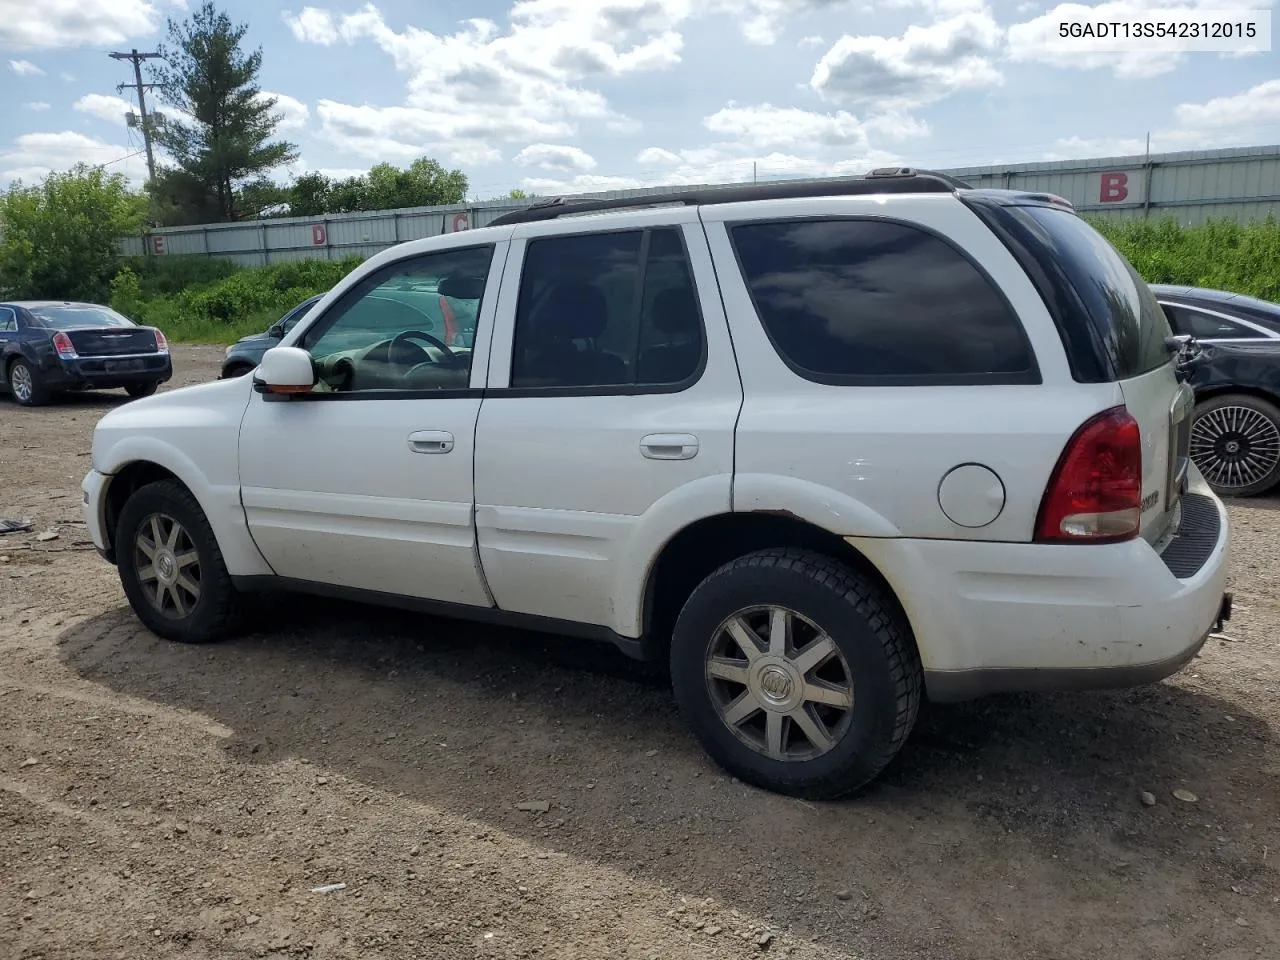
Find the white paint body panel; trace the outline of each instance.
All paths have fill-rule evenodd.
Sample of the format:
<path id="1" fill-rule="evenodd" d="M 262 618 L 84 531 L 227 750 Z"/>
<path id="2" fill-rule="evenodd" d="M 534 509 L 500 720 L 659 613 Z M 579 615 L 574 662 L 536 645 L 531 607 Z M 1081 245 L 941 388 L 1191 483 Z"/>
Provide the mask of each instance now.
<path id="1" fill-rule="evenodd" d="M 517 227 L 500 295 L 490 372 L 491 393 L 484 400 L 477 433 L 476 518 L 480 559 L 496 604 L 504 610 L 609 627 L 623 636 L 639 637 L 641 601 L 647 573 L 663 543 L 692 521 L 731 510 L 734 426 L 741 403 L 741 387 L 707 249 L 694 209 L 650 211 L 608 217 L 612 228 L 682 224 L 706 329 L 708 360 L 700 380 L 681 392 L 628 396 L 503 396 L 501 389 L 509 384 L 514 323 L 526 233 L 551 236 L 582 232 L 589 217 Z M 641 439 L 654 434 L 689 435 L 697 439 L 697 454 L 688 458 L 655 459 L 642 455 Z"/>
<path id="2" fill-rule="evenodd" d="M 125 404 L 102 417 L 94 432 L 91 463 L 95 472 L 113 476 L 133 462 L 152 462 L 170 471 L 189 488 L 206 513 L 230 572 L 234 575 L 268 575 L 272 573 L 249 534 L 240 500 L 237 445 L 240 423 L 252 389 L 247 377 L 172 390 Z M 98 518 L 104 517 L 103 501 L 109 485 L 91 481 L 91 476 L 85 483 L 97 490 L 98 501 L 87 505 L 86 512 Z"/>

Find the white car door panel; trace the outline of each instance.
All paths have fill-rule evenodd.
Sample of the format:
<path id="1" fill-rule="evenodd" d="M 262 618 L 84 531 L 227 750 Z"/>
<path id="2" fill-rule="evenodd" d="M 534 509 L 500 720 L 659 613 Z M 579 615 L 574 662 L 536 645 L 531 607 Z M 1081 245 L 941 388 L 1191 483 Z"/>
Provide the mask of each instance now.
<path id="1" fill-rule="evenodd" d="M 414 255 L 375 273 L 316 317 L 295 344 L 311 350 L 323 375 L 316 392 L 281 403 L 254 396 L 242 424 L 239 449 L 242 499 L 249 528 L 259 548 L 278 576 L 404 596 L 479 606 L 492 606 L 478 563 L 473 522 L 473 461 L 475 428 L 481 404 L 494 309 L 507 243 Z M 443 353 L 427 340 L 393 341 L 396 333 L 413 318 L 399 307 L 390 329 L 376 329 L 380 309 L 349 310 L 352 304 L 408 293 L 400 307 L 420 306 L 431 299 L 422 292 L 453 270 L 467 270 L 479 264 L 489 272 L 475 283 L 482 296 L 470 370 L 443 366 Z M 422 314 L 411 327 L 432 335 L 437 317 Z M 338 358 L 350 360 L 355 372 L 344 382 Z M 359 327 L 344 328 L 343 317 L 359 315 Z M 372 385 L 366 389 L 344 389 L 343 383 Z"/>
<path id="2" fill-rule="evenodd" d="M 615 608 L 620 571 L 627 570 L 638 593 L 646 570 L 635 560 L 643 529 L 682 488 L 696 489 L 699 514 L 727 513 L 731 509 L 734 427 L 743 395 L 704 237 L 694 210 L 635 213 L 613 227 L 599 252 L 585 235 L 602 236 L 581 220 L 517 227 L 499 300 L 490 367 L 490 387 L 480 413 L 476 452 L 476 518 L 479 552 L 488 584 L 499 609 L 606 626 L 625 636 L 638 636 L 638 603 Z M 601 370 L 615 379 L 610 385 L 588 382 Z M 574 385 L 554 382 L 558 362 Z"/>

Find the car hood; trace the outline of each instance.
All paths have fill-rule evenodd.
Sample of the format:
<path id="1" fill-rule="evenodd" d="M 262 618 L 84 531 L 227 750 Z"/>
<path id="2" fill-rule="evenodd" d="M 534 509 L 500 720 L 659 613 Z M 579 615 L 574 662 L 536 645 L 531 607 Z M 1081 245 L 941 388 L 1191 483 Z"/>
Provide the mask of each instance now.
<path id="1" fill-rule="evenodd" d="M 266 333 L 260 333 L 242 337 L 235 342 L 238 344 L 264 344 L 272 342 L 275 339 Z"/>

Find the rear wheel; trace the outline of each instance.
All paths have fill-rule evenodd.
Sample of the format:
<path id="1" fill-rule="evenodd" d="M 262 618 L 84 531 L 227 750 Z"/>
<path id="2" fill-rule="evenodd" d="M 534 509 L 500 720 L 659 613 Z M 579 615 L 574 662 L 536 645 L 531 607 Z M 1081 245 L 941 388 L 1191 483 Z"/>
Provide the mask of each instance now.
<path id="1" fill-rule="evenodd" d="M 148 382 L 146 383 L 130 384 L 125 387 L 126 392 L 130 398 L 137 399 L 153 395 L 158 389 L 158 382 Z"/>
<path id="2" fill-rule="evenodd" d="M 36 373 L 24 359 L 17 359 L 11 363 L 8 373 L 9 390 L 20 405 L 31 406 L 46 404 L 49 399 L 49 392 L 40 382 Z"/>
<path id="3" fill-rule="evenodd" d="M 239 602 L 212 529 L 195 498 L 178 482 L 167 480 L 147 484 L 133 493 L 122 508 L 114 538 L 117 565 L 124 590 L 138 618 L 157 635 L 178 642 L 199 643 L 223 638 L 233 625 Z"/>
<path id="4" fill-rule="evenodd" d="M 740 779 L 783 794 L 828 800 L 855 792 L 875 778 L 900 749 L 915 722 L 921 697 L 922 671 L 909 628 L 877 583 L 833 559 L 811 551 L 773 549 L 750 554 L 721 567 L 696 588 L 679 616 L 671 644 L 672 683 L 681 712 L 710 756 Z"/>
<path id="5" fill-rule="evenodd" d="M 1189 455 L 1209 484 L 1219 495 L 1241 497 L 1255 496 L 1266 492 L 1280 482 L 1280 411 L 1274 404 L 1249 395 L 1231 394 L 1212 398 L 1196 407 Z"/>

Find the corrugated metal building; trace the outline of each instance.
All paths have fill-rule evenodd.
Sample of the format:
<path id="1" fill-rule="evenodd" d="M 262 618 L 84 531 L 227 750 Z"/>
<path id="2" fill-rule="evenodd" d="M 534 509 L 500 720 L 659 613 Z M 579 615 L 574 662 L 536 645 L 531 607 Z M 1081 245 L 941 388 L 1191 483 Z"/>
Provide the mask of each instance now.
<path id="1" fill-rule="evenodd" d="M 1222 216 L 1246 222 L 1280 215 L 1280 146 L 1254 147 L 1013 165 L 959 168 L 944 171 L 977 186 L 1052 192 L 1070 200 L 1081 212 L 1094 216 L 1141 218 L 1173 217 L 1187 225 Z M 148 235 L 124 240 L 121 251 L 130 255 L 208 255 L 232 260 L 243 265 L 258 265 L 302 258 L 340 259 L 352 255 L 366 257 L 399 242 L 484 226 L 501 214 L 524 206 L 522 201 L 500 200 L 456 206 L 432 207 L 159 229 Z M 685 187 L 648 188 L 573 195 L 599 197 L 663 196 Z"/>

